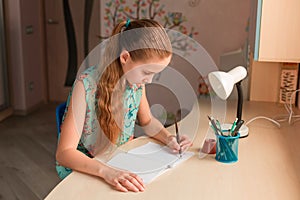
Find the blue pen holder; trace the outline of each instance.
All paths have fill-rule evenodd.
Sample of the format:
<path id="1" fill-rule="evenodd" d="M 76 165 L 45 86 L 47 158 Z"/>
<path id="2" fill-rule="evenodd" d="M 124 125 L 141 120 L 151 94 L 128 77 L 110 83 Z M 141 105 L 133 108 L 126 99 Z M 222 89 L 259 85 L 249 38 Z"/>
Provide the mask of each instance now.
<path id="1" fill-rule="evenodd" d="M 216 152 L 216 154 L 215 159 L 220 162 L 227 163 L 232 163 L 238 161 L 238 143 L 240 135 L 238 132 L 237 136 L 227 136 L 217 135 Z"/>

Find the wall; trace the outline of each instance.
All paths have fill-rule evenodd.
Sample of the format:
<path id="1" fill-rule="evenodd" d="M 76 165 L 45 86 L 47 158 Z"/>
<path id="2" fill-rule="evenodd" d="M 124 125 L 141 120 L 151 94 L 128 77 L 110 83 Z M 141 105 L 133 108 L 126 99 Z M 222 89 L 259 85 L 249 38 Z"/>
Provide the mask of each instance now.
<path id="1" fill-rule="evenodd" d="M 158 21 L 163 25 L 165 24 L 165 17 L 169 17 L 169 13 L 181 13 L 185 22 L 181 23 L 186 29 L 186 34 L 190 35 L 192 27 L 197 34 L 191 34 L 196 41 L 205 48 L 216 64 L 219 69 L 226 71 L 238 65 L 245 64 L 247 55 L 242 55 L 243 51 L 239 55 L 246 58 L 242 58 L 242 62 L 234 57 L 226 56 L 226 63 L 223 55 L 239 49 L 247 49 L 248 39 L 248 33 L 249 27 L 248 20 L 250 16 L 250 0 L 213 0 L 198 0 L 194 1 L 190 0 L 183 0 L 174 2 L 173 0 L 159 0 L 156 9 L 157 11 L 162 5 L 164 12 L 160 15 L 156 15 L 154 19 Z M 101 17 L 102 21 L 101 26 L 101 32 L 102 36 L 108 36 L 112 28 L 112 20 L 108 12 L 113 12 L 117 6 L 113 0 L 101 1 Z M 182 60 L 178 59 L 176 61 L 176 65 L 181 67 L 178 71 L 184 75 L 197 93 L 197 88 L 199 84 L 199 78 L 200 74 L 194 72 L 196 71 Z M 121 3 L 120 7 L 124 7 L 124 9 L 118 12 L 116 16 L 120 19 L 125 19 L 128 17 L 124 14 L 124 10 L 132 16 L 137 17 L 136 13 L 137 7 L 133 1 L 126 1 L 126 3 Z M 141 10 L 145 10 L 148 16 L 149 1 L 141 1 L 146 2 L 145 5 L 140 7 L 140 18 L 142 18 L 143 13 Z M 248 79 L 243 81 L 244 95 L 246 100 L 248 97 Z M 150 104 L 157 101 L 156 97 L 151 97 L 151 88 L 148 87 L 148 97 Z M 236 91 L 234 90 L 230 98 L 236 98 Z M 167 95 L 155 95 L 158 96 L 163 96 L 161 101 L 163 102 Z M 157 92 L 157 88 L 156 89 L 155 94 L 164 94 L 164 92 Z M 174 27 L 173 30 L 179 30 L 178 27 Z M 192 2 L 198 2 L 192 6 Z M 165 27 L 169 28 L 170 24 Z M 221 57 L 223 58 L 223 62 L 221 61 Z M 200 75 L 204 76 L 207 74 L 202 74 Z"/>
<path id="2" fill-rule="evenodd" d="M 192 19 L 189 23 L 193 24 L 199 33 L 195 38 L 207 51 L 211 56 L 217 65 L 220 66 L 220 56 L 225 53 L 241 48 L 244 44 L 247 38 L 248 34 L 246 29 L 249 15 L 250 15 L 250 0 L 213 0 L 215 1 L 207 0 L 202 0 L 197 7 L 193 8 L 187 8 L 181 7 L 186 14 L 187 19 Z"/>
<path id="3" fill-rule="evenodd" d="M 174 2 L 174 0 L 160 0 L 157 4 L 156 11 L 162 6 L 164 11 L 153 18 L 165 26 L 165 18 L 169 18 L 170 23 L 174 22 L 169 17 L 171 13 L 181 13 L 185 22 L 181 23 L 187 29 L 181 29 L 181 32 L 185 32 L 189 35 L 192 28 L 199 34 L 191 34 L 195 40 L 203 46 L 220 69 L 220 57 L 224 54 L 242 48 L 247 41 L 248 33 L 248 19 L 250 15 L 250 0 L 199 0 L 198 1 L 184 0 Z M 136 12 L 137 8 L 136 1 L 126 1 L 126 3 L 121 3 L 120 7 L 124 7 L 116 15 L 107 13 L 115 11 L 117 7 L 114 0 L 101 1 L 101 17 L 102 21 L 101 32 L 102 36 L 108 36 L 111 31 L 113 22 L 110 16 L 116 16 L 120 19 L 126 20 L 127 17 L 124 11 L 134 17 L 138 16 Z M 159 104 L 170 113 L 176 113 L 179 107 L 176 103 L 174 96 L 168 92 L 169 88 L 148 85 L 147 90 L 147 95 L 150 105 Z M 200 74 L 188 62 L 183 59 L 173 57 L 170 65 L 183 75 L 189 82 L 197 94 L 197 89 L 199 82 L 199 78 Z M 149 16 L 148 9 L 151 1 L 141 1 L 146 3 L 140 6 L 139 18 L 143 18 L 143 15 Z M 239 64 L 239 60 L 231 59 L 230 62 L 232 64 L 231 68 Z M 192 106 L 182 105 L 181 109 L 190 110 Z M 177 26 L 173 26 L 173 30 L 180 30 Z M 198 67 L 207 61 L 202 60 Z M 191 5 L 191 2 L 199 2 L 195 5 Z M 187 104 L 192 102 L 186 100 Z M 173 25 L 166 25 L 167 28 Z M 176 62 L 176 66 L 171 64 Z M 201 74 L 203 76 L 208 74 Z M 163 77 L 164 71 L 161 76 Z M 188 96 L 186 99 L 190 99 Z"/>
<path id="4" fill-rule="evenodd" d="M 220 62 L 220 56 L 224 53 L 238 49 L 242 47 L 247 39 L 248 35 L 247 29 L 248 23 L 248 19 L 250 15 L 250 0 L 213 0 L 215 1 L 207 0 L 200 0 L 196 1 L 188 0 L 183 0 L 174 2 L 174 0 L 160 0 L 159 3 L 164 6 L 165 13 L 160 17 L 156 15 L 155 20 L 159 21 L 163 24 L 164 22 L 163 17 L 170 12 L 178 12 L 182 13 L 186 20 L 186 22 L 182 23 L 187 29 L 189 34 L 190 27 L 194 27 L 195 32 L 200 34 L 193 36 L 208 52 L 218 66 Z M 101 1 L 101 15 L 103 20 L 105 16 L 106 3 L 113 1 L 111 0 Z M 134 11 L 136 9 L 131 1 L 126 1 L 126 4 Z M 106 25 L 102 22 L 102 34 L 105 34 Z M 196 5 L 191 7 L 191 2 L 200 2 Z"/>
<path id="5" fill-rule="evenodd" d="M 25 114 L 34 108 L 46 99 L 45 84 L 45 75 L 44 71 L 45 67 L 44 62 L 43 35 L 41 22 L 41 1 L 37 0 L 26 0 L 12 1 L 6 0 L 5 3 L 6 23 L 8 52 L 8 58 L 12 99 L 13 106 L 16 112 L 21 114 Z M 26 33 L 26 28 L 32 29 L 32 33 Z"/>
<path id="6" fill-rule="evenodd" d="M 46 76 L 44 59 L 45 61 L 44 52 L 43 28 L 42 1 L 34 0 L 14 0 L 16 1 L 5 0 L 6 20 L 8 40 L 7 41 L 8 45 L 10 81 L 13 105 L 16 110 L 25 113 L 29 111 L 42 102 L 47 100 Z M 247 22 L 250 11 L 250 0 L 217 0 L 213 1 L 207 0 L 199 0 L 199 4 L 196 7 L 190 6 L 190 0 L 176 1 L 176 5 L 172 0 L 161 0 L 161 3 L 166 5 L 166 9 L 171 12 L 182 12 L 188 21 L 186 22 L 189 29 L 193 25 L 196 31 L 200 33 L 194 38 L 201 43 L 219 67 L 219 57 L 224 53 L 240 48 L 244 43 L 248 34 L 246 30 Z M 26 34 L 25 30 L 28 25 L 32 26 L 33 30 L 33 34 Z M 97 42 L 97 36 L 93 37 L 92 43 Z M 93 28 L 97 31 L 97 23 Z"/>

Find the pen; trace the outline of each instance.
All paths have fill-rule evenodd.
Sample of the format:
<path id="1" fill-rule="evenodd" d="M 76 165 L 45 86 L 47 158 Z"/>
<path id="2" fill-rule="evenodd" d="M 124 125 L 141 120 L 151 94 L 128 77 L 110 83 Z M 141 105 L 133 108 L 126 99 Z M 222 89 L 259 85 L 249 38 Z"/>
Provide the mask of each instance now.
<path id="1" fill-rule="evenodd" d="M 221 125 L 219 121 L 220 120 L 216 120 L 216 124 L 221 133 L 222 133 L 222 130 Z"/>
<path id="2" fill-rule="evenodd" d="M 176 136 L 177 143 L 180 145 L 180 138 L 178 128 L 176 117 L 175 118 L 175 122 Z M 182 152 L 181 145 L 179 151 L 180 157 L 182 157 Z"/>
<path id="3" fill-rule="evenodd" d="M 232 134 L 233 136 L 237 136 L 237 134 L 241 126 L 243 125 L 244 121 L 245 120 L 241 120 L 237 122 L 235 129 L 234 129 Z"/>
<path id="4" fill-rule="evenodd" d="M 231 137 L 232 135 L 232 134 L 236 126 L 236 124 L 238 120 L 238 118 L 236 118 L 233 124 L 232 125 L 232 126 L 229 133 L 230 133 Z"/>
<path id="5" fill-rule="evenodd" d="M 223 135 L 222 130 L 219 130 L 219 129 L 216 124 L 214 120 L 215 119 L 210 118 L 212 117 L 207 116 L 212 126 L 215 131 L 216 134 L 224 136 Z"/>

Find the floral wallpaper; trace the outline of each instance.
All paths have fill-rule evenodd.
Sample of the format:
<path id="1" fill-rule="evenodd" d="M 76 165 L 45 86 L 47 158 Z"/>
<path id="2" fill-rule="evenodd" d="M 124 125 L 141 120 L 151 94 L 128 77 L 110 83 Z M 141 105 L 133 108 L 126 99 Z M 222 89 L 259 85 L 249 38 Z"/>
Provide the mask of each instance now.
<path id="1" fill-rule="evenodd" d="M 192 26 L 191 30 L 186 28 L 185 24 L 188 20 L 182 13 L 176 12 L 171 12 L 167 10 L 166 5 L 162 4 L 159 0 L 136 0 L 132 1 L 120 0 L 110 0 L 105 2 L 103 10 L 103 21 L 105 26 L 104 35 L 101 36 L 101 38 L 107 38 L 110 34 L 114 26 L 118 23 L 127 19 L 139 19 L 146 18 L 153 19 L 161 23 L 165 28 L 170 29 L 174 29 L 178 31 L 191 37 L 198 34 Z"/>

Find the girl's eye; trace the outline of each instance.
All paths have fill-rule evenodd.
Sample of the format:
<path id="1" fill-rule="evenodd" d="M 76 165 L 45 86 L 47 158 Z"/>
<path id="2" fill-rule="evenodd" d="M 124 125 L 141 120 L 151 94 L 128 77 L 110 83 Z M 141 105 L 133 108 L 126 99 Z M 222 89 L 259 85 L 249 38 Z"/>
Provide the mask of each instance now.
<path id="1" fill-rule="evenodd" d="M 146 71 L 142 72 L 146 75 L 150 75 L 154 73 L 153 72 L 149 72 Z"/>

